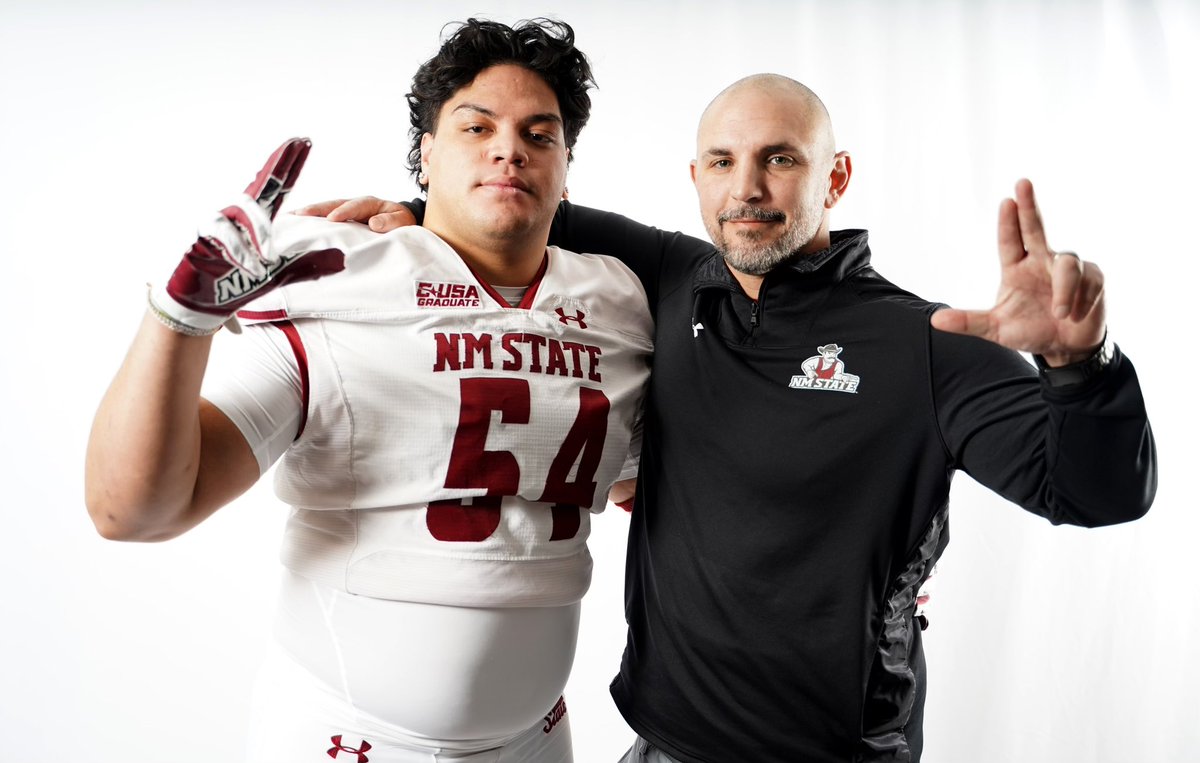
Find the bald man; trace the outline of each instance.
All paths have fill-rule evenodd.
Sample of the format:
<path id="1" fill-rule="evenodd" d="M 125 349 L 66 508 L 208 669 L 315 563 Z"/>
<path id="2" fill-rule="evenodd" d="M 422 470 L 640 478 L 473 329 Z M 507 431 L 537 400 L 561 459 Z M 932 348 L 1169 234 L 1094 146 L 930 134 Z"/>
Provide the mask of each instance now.
<path id="1" fill-rule="evenodd" d="M 1106 339 L 1103 278 L 1096 265 L 1048 247 L 1030 183 L 1022 180 L 999 213 L 1000 297 L 992 310 L 960 311 L 921 299 L 887 281 L 872 266 L 866 230 L 830 231 L 830 213 L 849 187 L 851 155 L 836 150 L 829 115 L 818 97 L 804 85 L 779 75 L 757 75 L 735 83 L 717 96 L 702 115 L 691 171 L 707 231 L 716 245 L 638 225 L 618 215 L 562 204 L 550 237 L 568 248 L 620 256 L 643 279 L 656 319 L 656 348 L 628 552 L 626 588 L 628 643 L 611 695 L 639 738 L 623 760 L 695 763 L 917 761 L 921 756 L 924 661 L 914 600 L 945 545 L 950 478 L 957 469 L 1050 522 L 1094 526 L 1130 521 L 1147 512 L 1156 488 L 1155 450 L 1138 382 L 1130 361 Z M 371 226 L 386 230 L 406 215 L 391 204 L 368 198 L 314 208 L 338 220 L 384 212 Z M 834 349 L 842 379 L 805 373 L 806 364 Z M 1035 353 L 1036 369 L 1016 351 Z"/>

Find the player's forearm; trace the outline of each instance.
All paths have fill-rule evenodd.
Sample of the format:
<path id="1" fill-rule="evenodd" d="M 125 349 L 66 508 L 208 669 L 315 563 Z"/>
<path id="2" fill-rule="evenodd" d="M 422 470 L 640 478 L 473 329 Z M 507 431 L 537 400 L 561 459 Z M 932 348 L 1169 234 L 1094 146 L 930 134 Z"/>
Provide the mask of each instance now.
<path id="1" fill-rule="evenodd" d="M 88 444 L 85 473 L 86 505 L 99 533 L 107 538 L 125 540 L 162 540 L 191 527 L 184 521 L 191 510 L 199 473 L 201 433 L 199 413 L 199 392 L 212 338 L 186 336 L 170 331 L 148 313 L 123 364 L 99 406 Z"/>

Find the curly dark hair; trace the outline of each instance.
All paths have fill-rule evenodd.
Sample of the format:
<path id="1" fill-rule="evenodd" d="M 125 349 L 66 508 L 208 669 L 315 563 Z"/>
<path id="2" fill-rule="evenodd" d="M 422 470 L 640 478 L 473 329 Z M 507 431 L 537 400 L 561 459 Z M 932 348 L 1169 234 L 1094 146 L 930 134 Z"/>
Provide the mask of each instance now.
<path id="1" fill-rule="evenodd" d="M 495 65 L 514 64 L 524 67 L 541 76 L 555 93 L 563 120 L 566 148 L 571 149 L 590 115 L 591 101 L 587 91 L 596 86 L 587 57 L 575 47 L 573 28 L 564 22 L 541 18 L 518 22 L 514 27 L 491 21 L 469 18 L 444 42 L 436 55 L 421 66 L 414 77 L 411 92 L 406 95 L 410 110 L 410 135 L 412 143 L 408 158 L 408 168 L 415 178 L 421 170 L 421 139 L 426 132 L 435 133 L 441 108 L 458 90 L 470 84 L 481 71 Z"/>

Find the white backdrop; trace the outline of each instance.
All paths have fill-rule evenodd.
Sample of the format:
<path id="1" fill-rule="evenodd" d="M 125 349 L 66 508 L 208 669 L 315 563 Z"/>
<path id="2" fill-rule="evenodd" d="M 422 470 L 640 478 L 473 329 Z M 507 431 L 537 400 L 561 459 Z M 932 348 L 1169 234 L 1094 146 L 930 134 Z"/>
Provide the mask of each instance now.
<path id="1" fill-rule="evenodd" d="M 0 443 L 4 525 L 0 533 L 0 761 L 179 762 L 239 759 L 249 683 L 271 620 L 282 509 L 264 484 L 185 537 L 157 546 L 103 542 L 92 530 L 81 501 L 83 452 L 91 416 L 140 319 L 146 281 L 166 276 L 201 216 L 225 205 L 284 137 L 306 133 L 315 146 L 292 203 L 365 193 L 408 198 L 415 188 L 403 171 L 408 116 L 402 98 L 417 64 L 435 51 L 442 23 L 478 14 L 505 21 L 550 14 L 572 23 L 602 85 L 569 178 L 572 200 L 703 236 L 687 171 L 697 117 L 710 96 L 737 77 L 759 71 L 782 72 L 810 84 L 830 106 L 840 147 L 853 153 L 855 173 L 834 227 L 869 227 L 878 270 L 917 294 L 963 306 L 990 306 L 997 281 L 994 236 L 997 203 L 1021 175 L 1035 180 L 1052 243 L 1100 262 L 1108 277 L 1112 334 L 1138 365 L 1158 439 L 1161 481 L 1155 509 L 1137 524 L 1092 531 L 1050 527 L 959 477 L 953 495 L 953 541 L 944 560 L 927 647 L 930 670 L 926 763 L 1200 761 L 1200 712 L 1195 701 L 1200 604 L 1195 582 L 1200 521 L 1195 495 L 1195 331 L 1189 331 L 1197 264 L 1200 7 L 1190 0 L 1071 2 L 629 2 L 583 3 L 345 1 L 159 3 L 9 0 L 0 5 L 0 247 L 7 328 L 0 357 L 0 391 L 6 410 Z M 606 694 L 624 642 L 621 594 L 626 516 L 614 510 L 595 521 L 596 577 L 586 602 L 578 659 L 567 694 L 580 762 L 613 761 L 632 738 Z"/>

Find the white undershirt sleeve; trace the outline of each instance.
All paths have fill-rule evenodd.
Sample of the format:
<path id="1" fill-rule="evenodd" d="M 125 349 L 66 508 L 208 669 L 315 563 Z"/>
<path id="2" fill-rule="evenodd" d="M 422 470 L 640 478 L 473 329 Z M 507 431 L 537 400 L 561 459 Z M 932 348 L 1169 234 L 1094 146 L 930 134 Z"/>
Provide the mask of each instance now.
<path id="1" fill-rule="evenodd" d="M 286 451 L 296 437 L 304 414 L 302 382 L 296 356 L 283 331 L 270 323 L 246 327 L 240 337 L 223 333 L 214 342 L 203 384 L 201 394 L 232 420 L 248 442 L 259 465 L 260 475 L 266 472 Z"/>

